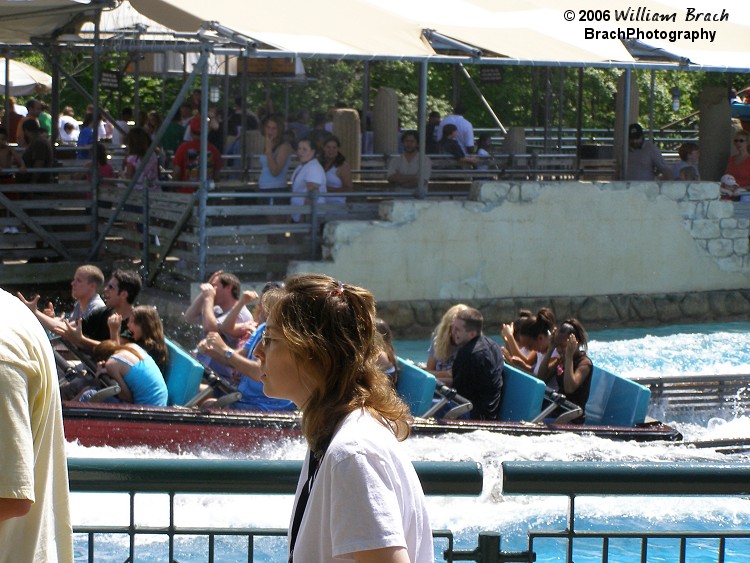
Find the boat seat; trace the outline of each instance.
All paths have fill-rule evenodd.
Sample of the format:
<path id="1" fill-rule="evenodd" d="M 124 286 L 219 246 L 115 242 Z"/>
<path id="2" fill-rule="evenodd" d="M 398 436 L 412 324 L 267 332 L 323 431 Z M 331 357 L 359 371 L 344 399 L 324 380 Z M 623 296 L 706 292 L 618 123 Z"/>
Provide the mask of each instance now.
<path id="1" fill-rule="evenodd" d="M 418 367 L 418 366 L 399 357 L 398 360 L 398 374 L 397 391 L 409 407 L 411 413 L 415 416 L 421 416 L 431 408 L 436 387 L 436 379 L 434 375 Z"/>
<path id="2" fill-rule="evenodd" d="M 503 383 L 500 406 L 499 421 L 532 421 L 541 413 L 546 387 L 543 381 L 512 366 L 506 364 L 503 369 Z"/>
<path id="3" fill-rule="evenodd" d="M 202 365 L 185 351 L 169 339 L 165 339 L 169 354 L 167 369 L 165 376 L 168 392 L 168 405 L 184 405 L 197 394 L 203 377 L 204 369 Z"/>
<path id="4" fill-rule="evenodd" d="M 589 397 L 586 407 L 586 425 L 632 426 L 644 422 L 648 409 L 651 393 L 650 389 L 621 376 L 610 373 L 594 365 Z"/>

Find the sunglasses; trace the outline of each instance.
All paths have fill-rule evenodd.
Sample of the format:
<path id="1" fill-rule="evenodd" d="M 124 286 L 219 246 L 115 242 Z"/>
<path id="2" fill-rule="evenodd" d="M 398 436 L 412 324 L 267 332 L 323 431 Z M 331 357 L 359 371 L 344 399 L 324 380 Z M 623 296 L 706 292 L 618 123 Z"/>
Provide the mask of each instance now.
<path id="1" fill-rule="evenodd" d="M 276 338 L 272 338 L 268 333 L 264 327 L 262 335 L 258 339 L 253 347 L 251 354 L 252 356 L 256 356 L 256 352 L 259 346 L 263 345 L 264 352 L 268 347 L 272 340 L 277 340 Z"/>

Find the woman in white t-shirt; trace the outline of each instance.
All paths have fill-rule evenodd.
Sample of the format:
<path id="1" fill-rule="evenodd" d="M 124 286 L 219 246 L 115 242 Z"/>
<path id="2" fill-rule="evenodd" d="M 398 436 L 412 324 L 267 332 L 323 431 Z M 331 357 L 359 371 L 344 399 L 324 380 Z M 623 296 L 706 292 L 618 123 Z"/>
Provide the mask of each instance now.
<path id="1" fill-rule="evenodd" d="M 291 181 L 292 185 L 292 192 L 305 194 L 305 197 L 295 197 L 291 198 L 291 205 L 302 205 L 311 201 L 309 193 L 326 193 L 326 189 L 327 183 L 325 171 L 316 157 L 316 151 L 309 138 L 303 138 L 298 142 L 297 153 L 299 164 L 293 173 Z M 301 217 L 300 214 L 294 214 L 291 219 L 295 222 L 299 222 Z"/>
<path id="2" fill-rule="evenodd" d="M 409 435 L 410 414 L 407 407 L 396 394 L 387 375 L 378 368 L 377 361 L 381 346 L 375 327 L 375 305 L 373 295 L 365 289 L 343 284 L 325 275 L 303 274 L 288 278 L 284 287 L 266 292 L 272 303 L 264 335 L 253 354 L 261 361 L 263 391 L 267 396 L 292 400 L 303 413 L 302 429 L 309 448 L 298 484 L 289 535 L 289 561 L 333 562 L 340 560 L 426 563 L 434 560 L 432 537 L 420 483 L 411 463 L 398 443 Z"/>

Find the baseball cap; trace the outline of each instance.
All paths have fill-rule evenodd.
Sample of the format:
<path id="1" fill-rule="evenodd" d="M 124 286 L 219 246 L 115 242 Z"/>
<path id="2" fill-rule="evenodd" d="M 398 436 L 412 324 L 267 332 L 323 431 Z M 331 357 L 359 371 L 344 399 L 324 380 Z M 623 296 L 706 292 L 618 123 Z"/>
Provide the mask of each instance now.
<path id="1" fill-rule="evenodd" d="M 201 116 L 198 114 L 194 116 L 193 117 L 190 122 L 190 130 L 194 133 L 200 133 L 201 130 L 202 120 Z"/>
<path id="2" fill-rule="evenodd" d="M 720 182 L 722 185 L 729 186 L 736 186 L 738 185 L 734 176 L 729 174 L 726 174 L 721 177 Z"/>
<path id="3" fill-rule="evenodd" d="M 643 128 L 639 124 L 635 123 L 630 125 L 628 131 L 628 135 L 630 139 L 637 139 L 643 137 Z"/>

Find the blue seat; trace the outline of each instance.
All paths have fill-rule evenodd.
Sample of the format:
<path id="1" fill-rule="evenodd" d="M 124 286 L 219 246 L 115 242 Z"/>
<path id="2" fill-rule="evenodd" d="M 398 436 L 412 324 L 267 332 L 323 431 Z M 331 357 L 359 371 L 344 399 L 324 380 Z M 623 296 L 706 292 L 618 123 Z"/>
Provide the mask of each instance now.
<path id="1" fill-rule="evenodd" d="M 399 357 L 398 360 L 398 374 L 397 391 L 402 398 L 410 408 L 410 412 L 415 416 L 420 416 L 429 410 L 432 406 L 436 385 L 436 379 L 434 375 Z"/>
<path id="2" fill-rule="evenodd" d="M 500 421 L 531 421 L 541 413 L 546 386 L 544 382 L 534 376 L 521 371 L 514 367 L 506 364 L 503 371 L 503 384 L 499 417 Z"/>
<path id="3" fill-rule="evenodd" d="M 202 365 L 180 347 L 169 339 L 165 339 L 169 354 L 167 369 L 165 376 L 168 392 L 168 405 L 184 405 L 197 394 L 203 377 L 204 369 Z"/>
<path id="4" fill-rule="evenodd" d="M 586 405 L 586 425 L 606 425 L 630 427 L 636 424 L 643 423 L 647 414 L 651 393 L 649 389 L 637 383 L 594 366 L 591 387 L 588 401 Z"/>

